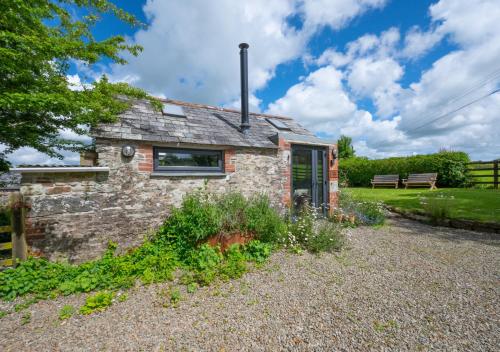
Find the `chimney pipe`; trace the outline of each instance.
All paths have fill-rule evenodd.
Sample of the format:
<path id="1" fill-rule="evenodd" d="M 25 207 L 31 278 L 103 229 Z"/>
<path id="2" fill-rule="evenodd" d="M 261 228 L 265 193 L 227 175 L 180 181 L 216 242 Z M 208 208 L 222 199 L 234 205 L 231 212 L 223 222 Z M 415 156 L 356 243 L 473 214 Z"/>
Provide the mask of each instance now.
<path id="1" fill-rule="evenodd" d="M 247 133 L 247 131 L 250 127 L 249 119 L 248 98 L 248 67 L 247 50 L 250 46 L 246 43 L 239 44 L 240 52 L 240 64 L 241 86 L 241 123 L 240 128 L 243 133 Z"/>

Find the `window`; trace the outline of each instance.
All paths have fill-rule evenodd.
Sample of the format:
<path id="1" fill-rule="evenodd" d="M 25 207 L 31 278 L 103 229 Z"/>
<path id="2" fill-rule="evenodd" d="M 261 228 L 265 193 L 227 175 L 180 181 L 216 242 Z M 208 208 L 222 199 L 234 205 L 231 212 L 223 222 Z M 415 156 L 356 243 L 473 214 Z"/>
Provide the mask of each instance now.
<path id="1" fill-rule="evenodd" d="M 278 119 L 268 118 L 266 118 L 267 121 L 276 128 L 280 130 L 290 130 L 290 127 L 288 126 L 282 121 Z"/>
<path id="2" fill-rule="evenodd" d="M 177 117 L 181 117 L 185 118 L 186 116 L 182 107 L 182 106 L 166 103 L 164 103 L 162 107 L 162 114 Z"/>
<path id="3" fill-rule="evenodd" d="M 183 149 L 173 148 L 158 148 L 160 147 L 154 149 L 154 167 L 155 171 L 172 172 L 223 172 L 223 164 L 222 151 L 212 150 Z"/>

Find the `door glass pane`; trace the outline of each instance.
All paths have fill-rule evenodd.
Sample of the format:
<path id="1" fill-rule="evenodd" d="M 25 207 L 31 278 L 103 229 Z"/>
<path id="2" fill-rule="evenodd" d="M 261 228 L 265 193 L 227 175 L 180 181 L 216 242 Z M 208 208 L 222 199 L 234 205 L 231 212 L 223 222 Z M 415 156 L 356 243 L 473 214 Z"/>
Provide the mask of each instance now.
<path id="1" fill-rule="evenodd" d="M 318 194 L 317 203 L 315 206 L 319 208 L 324 206 L 324 194 L 323 190 L 324 186 L 323 162 L 323 151 L 319 150 L 317 150 L 317 172 L 316 170 L 317 178 L 317 190 Z"/>
<path id="2" fill-rule="evenodd" d="M 292 154 L 292 177 L 293 183 L 292 187 L 293 191 L 293 199 L 294 205 L 297 209 L 307 202 L 309 205 L 312 201 L 312 155 L 311 150 L 295 149 Z"/>

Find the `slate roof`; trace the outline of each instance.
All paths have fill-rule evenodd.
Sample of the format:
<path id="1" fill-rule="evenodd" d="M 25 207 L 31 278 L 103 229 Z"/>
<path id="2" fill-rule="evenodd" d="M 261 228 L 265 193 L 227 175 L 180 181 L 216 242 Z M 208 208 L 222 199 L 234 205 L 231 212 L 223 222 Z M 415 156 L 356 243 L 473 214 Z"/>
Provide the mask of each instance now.
<path id="1" fill-rule="evenodd" d="M 268 122 L 266 118 L 278 119 L 289 127 L 288 133 L 307 136 L 315 136 L 291 118 L 262 114 L 250 113 L 249 117 L 251 126 L 247 134 L 241 133 L 239 129 L 241 118 L 240 112 L 236 110 L 226 109 L 204 105 L 188 103 L 172 100 L 163 100 L 164 103 L 182 106 L 186 117 L 180 117 L 165 115 L 161 112 L 155 111 L 147 100 L 140 100 L 134 102 L 129 110 L 122 114 L 120 121 L 112 124 L 103 124 L 91 130 L 91 135 L 95 137 L 125 140 L 136 140 L 152 142 L 199 144 L 210 145 L 217 145 L 264 148 L 277 148 L 277 146 L 271 139 L 284 130 L 278 129 Z"/>

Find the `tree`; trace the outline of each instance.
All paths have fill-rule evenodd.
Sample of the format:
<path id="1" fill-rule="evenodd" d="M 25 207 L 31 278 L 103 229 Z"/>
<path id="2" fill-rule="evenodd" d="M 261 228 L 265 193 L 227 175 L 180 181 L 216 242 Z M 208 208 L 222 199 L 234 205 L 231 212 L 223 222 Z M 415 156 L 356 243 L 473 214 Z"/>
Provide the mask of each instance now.
<path id="1" fill-rule="evenodd" d="M 126 64 L 122 54 L 127 52 L 135 56 L 143 49 L 139 45 L 127 45 L 123 36 L 114 36 L 101 40 L 94 38 L 91 30 L 103 15 L 113 15 L 132 26 L 141 25 L 135 17 L 106 0 L 1 0 L 0 5 L 0 142 L 5 148 L 3 153 L 0 149 L 0 171 L 8 170 L 9 164 L 6 155 L 21 147 L 28 146 L 54 157 L 61 157 L 59 150 L 81 150 L 82 146 L 79 142 L 60 139 L 60 129 L 67 129 L 80 134 L 85 134 L 87 130 L 84 126 L 94 126 L 99 123 L 116 121 L 119 114 L 128 108 L 131 101 L 120 97 L 148 98 L 157 109 L 160 103 L 142 90 L 123 83 L 110 83 L 105 76 L 81 90 L 71 89 L 67 76 L 70 65 L 76 62 L 90 67 L 103 58 L 119 64 Z M 84 14 L 79 18 L 70 14 L 75 10 Z"/>
<path id="2" fill-rule="evenodd" d="M 352 145 L 352 138 L 349 137 L 344 135 L 341 135 L 337 143 L 338 143 L 339 158 L 347 158 L 354 157 L 355 153 L 354 149 Z"/>

